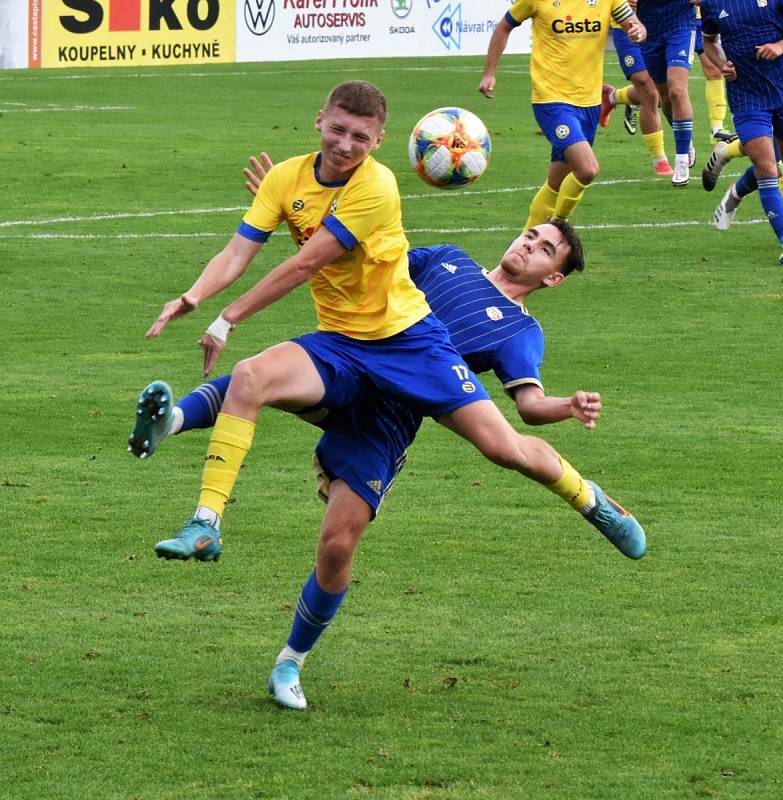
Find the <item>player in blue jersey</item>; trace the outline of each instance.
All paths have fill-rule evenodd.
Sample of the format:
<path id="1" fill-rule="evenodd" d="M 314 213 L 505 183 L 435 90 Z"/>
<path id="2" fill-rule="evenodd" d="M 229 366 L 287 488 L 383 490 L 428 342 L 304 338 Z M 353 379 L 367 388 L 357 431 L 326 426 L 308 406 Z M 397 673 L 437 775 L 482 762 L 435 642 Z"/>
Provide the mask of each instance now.
<path id="1" fill-rule="evenodd" d="M 774 141 L 783 143 L 783 16 L 783 0 L 701 0 L 701 10 L 705 52 L 726 78 L 728 99 L 736 130 L 743 148 L 753 165 L 739 180 L 740 194 L 735 187 L 730 187 L 716 211 L 715 222 L 718 227 L 728 227 L 741 197 L 757 186 L 762 206 L 779 242 L 783 248 L 783 200 L 778 181 L 778 167 Z M 778 259 L 783 265 L 783 252 Z"/>
<path id="2" fill-rule="evenodd" d="M 532 228 L 513 242 L 496 268 L 488 273 L 456 245 L 415 248 L 408 253 L 411 276 L 428 298 L 434 312 L 446 324 L 454 345 L 474 372 L 493 370 L 515 402 L 521 417 L 529 424 L 545 424 L 575 418 L 591 430 L 600 415 L 601 401 L 599 393 L 578 391 L 569 397 L 547 396 L 539 376 L 545 342 L 540 326 L 522 304 L 534 290 L 559 286 L 569 273 L 583 268 L 580 246 L 569 225 L 561 221 Z M 328 505 L 319 541 L 317 574 L 321 583 L 332 571 L 339 574 L 338 588 L 346 586 L 355 547 L 405 461 L 406 451 L 421 424 L 422 415 L 373 390 L 351 409 L 308 408 L 301 416 L 325 430 L 314 452 L 319 492 Z M 227 375 L 204 384 L 172 406 L 170 389 L 160 381 L 149 385 L 141 394 L 136 428 L 131 441 L 147 444 L 139 454 L 149 456 L 166 436 L 214 425 L 231 378 Z M 319 616 L 308 610 L 313 576 L 303 587 L 289 639 L 276 661 L 283 669 L 273 674 L 269 688 L 277 702 L 287 707 L 304 709 L 306 702 L 298 676 L 289 665 L 292 660 L 300 670 L 305 657 L 337 611 L 345 591 L 332 592 L 334 602 Z M 560 252 L 557 266 L 536 254 L 535 243 L 543 239 L 556 241 L 558 231 L 572 243 L 570 253 Z M 334 519 L 352 531 L 350 546 L 337 567 L 330 566 L 327 555 L 336 534 Z M 615 538 L 613 543 L 630 558 L 643 555 L 642 532 L 633 541 Z M 171 541 L 159 543 L 163 554 L 170 556 Z M 587 520 L 595 524 L 597 519 L 588 513 Z M 599 521 L 598 529 L 609 530 Z M 610 502 L 602 492 L 602 501 Z"/>
<path id="3" fill-rule="evenodd" d="M 693 112 L 688 90 L 688 81 L 694 53 L 695 41 L 695 12 L 689 0 L 638 0 L 630 4 L 636 6 L 637 15 L 647 30 L 647 38 L 641 45 L 646 66 L 660 94 L 664 112 L 671 123 L 674 135 L 676 152 L 672 184 L 679 187 L 686 186 L 689 180 L 689 170 L 695 159 L 695 152 L 692 145 Z"/>

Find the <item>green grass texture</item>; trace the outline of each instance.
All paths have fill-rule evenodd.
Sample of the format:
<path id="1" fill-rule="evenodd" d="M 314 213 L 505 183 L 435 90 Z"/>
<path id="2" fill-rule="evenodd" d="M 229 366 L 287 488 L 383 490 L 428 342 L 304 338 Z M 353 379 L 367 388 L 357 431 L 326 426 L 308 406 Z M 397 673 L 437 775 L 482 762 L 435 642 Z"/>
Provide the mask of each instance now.
<path id="1" fill-rule="evenodd" d="M 605 408 L 595 432 L 572 421 L 525 431 L 544 437 L 581 471 L 634 511 L 648 532 L 648 555 L 638 563 L 625 559 L 575 513 L 542 487 L 484 461 L 468 444 L 428 420 L 410 451 L 408 465 L 361 543 L 346 604 L 307 661 L 302 679 L 311 707 L 306 713 L 283 712 L 266 696 L 266 676 L 288 633 L 300 587 L 311 570 L 322 505 L 316 498 L 310 458 L 318 431 L 280 412 L 265 412 L 224 522 L 225 554 L 217 565 L 156 560 L 153 543 L 177 530 L 195 508 L 208 432 L 196 431 L 169 440 L 144 463 L 125 452 L 137 394 L 151 379 L 166 379 L 179 397 L 201 382 L 200 334 L 224 306 L 294 250 L 287 234 L 275 235 L 238 284 L 148 342 L 143 335 L 165 302 L 183 292 L 233 233 L 250 201 L 241 171 L 249 155 L 265 149 L 275 161 L 318 148 L 314 118 L 330 88 L 346 78 L 368 78 L 385 91 L 391 108 L 385 141 L 377 154 L 398 176 L 406 230 L 412 246 L 453 242 L 491 269 L 526 218 L 530 201 L 546 175 L 550 149 L 532 119 L 527 57 L 506 56 L 491 102 L 477 92 L 484 59 L 473 57 L 0 73 L 0 278 L 3 320 L 0 465 L 4 576 L 0 590 L 0 798 L 11 800 L 540 800 L 778 800 L 783 794 L 781 563 L 781 390 L 783 289 L 778 246 L 755 195 L 745 200 L 730 231 L 718 232 L 709 222 L 722 193 L 747 164 L 732 161 L 712 195 L 700 188 L 699 173 L 710 148 L 702 75 L 693 69 L 697 165 L 685 190 L 655 177 L 640 136 L 627 136 L 618 112 L 595 141 L 602 172 L 573 217 L 585 243 L 587 270 L 528 302 L 548 337 L 543 377 L 548 394 L 601 391 Z M 479 113 L 493 135 L 492 164 L 479 182 L 459 192 L 428 188 L 407 165 L 407 135 L 424 112 L 455 104 Z M 304 286 L 235 331 L 215 374 L 248 355 L 315 327 L 312 303 Z M 485 382 L 506 415 L 525 430 L 493 375 Z M 609 53 L 606 78 L 622 83 L 619 67 Z"/>

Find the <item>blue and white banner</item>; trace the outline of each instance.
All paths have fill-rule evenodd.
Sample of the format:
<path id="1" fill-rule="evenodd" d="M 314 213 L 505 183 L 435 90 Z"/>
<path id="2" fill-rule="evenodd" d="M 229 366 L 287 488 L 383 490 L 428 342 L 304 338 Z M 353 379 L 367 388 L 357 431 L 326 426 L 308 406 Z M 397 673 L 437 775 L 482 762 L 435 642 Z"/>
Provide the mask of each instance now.
<path id="1" fill-rule="evenodd" d="M 472 55 L 484 54 L 495 26 L 511 5 L 511 0 L 238 0 L 236 61 L 269 61 L 407 56 Z M 506 53 L 530 52 L 530 32 L 527 24 L 510 37 Z"/>

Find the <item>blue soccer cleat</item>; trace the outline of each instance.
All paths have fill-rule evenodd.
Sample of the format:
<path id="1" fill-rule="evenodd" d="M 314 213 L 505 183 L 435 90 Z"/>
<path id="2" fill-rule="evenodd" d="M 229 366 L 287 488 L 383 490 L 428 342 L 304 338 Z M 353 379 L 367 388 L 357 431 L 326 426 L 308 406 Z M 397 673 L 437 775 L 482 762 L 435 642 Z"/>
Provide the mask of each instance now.
<path id="1" fill-rule="evenodd" d="M 218 530 L 204 520 L 194 518 L 187 523 L 174 537 L 160 541 L 154 547 L 155 552 L 158 557 L 169 559 L 187 560 L 191 558 L 201 561 L 217 561 L 222 553 L 222 539 Z"/>
<path id="2" fill-rule="evenodd" d="M 644 531 L 636 519 L 625 509 L 615 501 L 607 496 L 597 484 L 589 482 L 595 494 L 596 506 L 585 515 L 586 519 L 604 535 L 618 550 L 631 559 L 638 559 L 645 555 L 646 549 L 646 539 Z"/>
<path id="3" fill-rule="evenodd" d="M 307 702 L 300 684 L 300 673 L 299 666 L 292 659 L 286 659 L 274 667 L 269 678 L 268 689 L 275 702 L 282 707 L 297 710 L 303 710 L 307 708 Z"/>
<path id="4" fill-rule="evenodd" d="M 136 421 L 128 440 L 128 450 L 141 459 L 145 459 L 154 453 L 158 445 L 168 433 L 172 421 L 171 412 L 173 405 L 173 395 L 169 386 L 164 381 L 154 381 L 144 388 L 138 398 L 136 406 Z"/>

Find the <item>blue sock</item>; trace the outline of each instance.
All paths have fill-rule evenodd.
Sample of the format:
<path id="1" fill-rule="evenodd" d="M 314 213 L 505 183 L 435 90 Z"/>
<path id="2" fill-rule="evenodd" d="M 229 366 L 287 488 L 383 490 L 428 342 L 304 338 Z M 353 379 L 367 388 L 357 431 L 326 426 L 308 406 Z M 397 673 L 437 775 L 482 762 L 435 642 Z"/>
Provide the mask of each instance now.
<path id="1" fill-rule="evenodd" d="M 741 198 L 746 196 L 754 191 L 758 188 L 758 184 L 754 167 L 751 164 L 740 177 L 735 185 L 735 193 Z"/>
<path id="2" fill-rule="evenodd" d="M 688 155 L 692 138 L 693 124 L 693 119 L 675 120 L 672 121 L 672 126 L 675 142 L 675 150 L 677 155 Z"/>
<path id="3" fill-rule="evenodd" d="M 180 399 L 176 404 L 181 410 L 183 414 L 183 423 L 179 432 L 195 429 L 209 428 L 214 426 L 218 414 L 226 395 L 231 375 L 224 375 L 202 385 L 192 392 Z"/>
<path id="4" fill-rule="evenodd" d="M 330 623 L 342 603 L 347 590 L 339 593 L 330 593 L 320 588 L 317 583 L 315 570 L 313 571 L 302 589 L 298 603 L 290 635 L 287 643 L 289 647 L 300 653 L 305 653 L 310 651 L 321 634 Z"/>
<path id="5" fill-rule="evenodd" d="M 780 191 L 778 180 L 775 176 L 775 178 L 766 178 L 758 181 L 758 187 L 761 203 L 767 217 L 779 241 L 783 246 L 783 196 Z"/>

